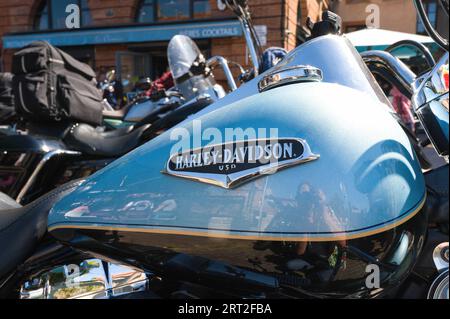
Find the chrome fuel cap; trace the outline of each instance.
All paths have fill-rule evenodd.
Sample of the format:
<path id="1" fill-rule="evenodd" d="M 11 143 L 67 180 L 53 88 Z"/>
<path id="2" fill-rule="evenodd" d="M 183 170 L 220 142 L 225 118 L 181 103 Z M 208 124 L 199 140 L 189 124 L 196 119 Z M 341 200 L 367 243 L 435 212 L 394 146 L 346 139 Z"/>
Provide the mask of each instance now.
<path id="1" fill-rule="evenodd" d="M 260 92 L 261 92 L 283 85 L 296 83 L 303 82 L 315 82 L 322 81 L 322 71 L 315 67 L 307 65 L 299 65 L 283 68 L 278 69 L 271 72 L 266 75 L 259 81 L 258 86 Z"/>

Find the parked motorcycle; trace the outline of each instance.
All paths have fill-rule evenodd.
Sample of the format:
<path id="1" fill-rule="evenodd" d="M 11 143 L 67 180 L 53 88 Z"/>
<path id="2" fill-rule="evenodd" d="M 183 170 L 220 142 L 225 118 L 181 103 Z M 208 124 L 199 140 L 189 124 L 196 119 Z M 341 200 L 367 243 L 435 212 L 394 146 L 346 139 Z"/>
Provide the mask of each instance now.
<path id="1" fill-rule="evenodd" d="M 120 79 L 117 80 L 115 70 L 110 70 L 105 74 L 105 78 L 98 84 L 99 88 L 103 91 L 103 97 L 112 109 L 119 109 L 124 101 L 123 87 Z"/>
<path id="2" fill-rule="evenodd" d="M 214 57 L 208 61 L 204 59 L 195 43 L 188 37 L 179 35 L 172 39 L 168 48 L 169 64 L 171 69 L 178 72 L 175 80 L 176 86 L 168 90 L 157 90 L 150 97 L 136 101 L 120 111 L 104 112 L 104 119 L 116 119 L 129 124 L 107 131 L 86 123 L 55 123 L 50 126 L 37 123 L 27 123 L 27 134 L 13 133 L 0 137 L 0 190 L 23 204 L 29 203 L 55 187 L 71 180 L 87 176 L 108 164 L 113 160 L 135 148 L 225 95 L 224 89 L 216 83 L 211 72 L 211 67 L 221 65 L 231 75 L 226 59 L 219 57 Z M 235 88 L 234 79 L 230 75 L 229 79 Z M 183 79 L 178 78 L 179 72 L 183 72 Z M 189 65 L 195 70 L 191 73 Z"/>
<path id="3" fill-rule="evenodd" d="M 119 110 L 111 111 L 103 111 L 103 119 L 106 128 L 93 126 L 86 123 L 53 124 L 50 129 L 47 125 L 43 127 L 40 123 L 27 123 L 26 131 L 9 131 L 7 136 L 0 137 L 0 150 L 3 154 L 0 158 L 0 191 L 14 198 L 21 204 L 27 204 L 65 182 L 88 176 L 110 163 L 117 158 L 172 127 L 208 105 L 222 98 L 227 92 L 215 80 L 213 74 L 214 69 L 221 68 L 226 78 L 229 92 L 236 90 L 237 86 L 228 62 L 224 57 L 214 56 L 206 60 L 197 46 L 188 36 L 178 35 L 171 39 L 168 48 L 169 66 L 173 74 L 175 86 L 167 90 L 157 90 L 156 94 L 138 99 Z M 246 71 L 240 66 L 241 78 L 248 80 L 263 69 L 261 62 L 264 57 L 255 55 L 252 59 L 255 63 L 253 69 Z M 253 52 L 261 52 L 260 48 L 255 37 L 246 37 Z M 253 29 L 249 16 L 243 16 L 242 25 L 245 30 Z M 264 60 L 264 67 L 269 68 L 274 62 Z"/>
<path id="4" fill-rule="evenodd" d="M 105 121 L 118 120 L 121 126 L 131 125 L 142 122 L 145 118 L 166 105 L 176 103 L 179 105 L 189 102 L 198 97 L 208 97 L 213 101 L 220 99 L 227 93 L 222 86 L 216 83 L 212 71 L 214 68 L 221 67 L 227 78 L 227 83 L 230 91 L 235 90 L 237 87 L 228 62 L 224 57 L 215 56 L 206 60 L 198 47 L 189 37 L 182 35 L 177 35 L 172 38 L 168 47 L 168 54 L 169 66 L 172 71 L 175 84 L 172 88 L 162 89 L 156 89 L 148 95 L 140 95 L 133 101 L 118 111 L 110 112 L 104 112 Z"/>
<path id="5" fill-rule="evenodd" d="M 441 170 L 448 171 L 448 165 L 425 176 L 408 137 L 390 111 L 386 97 L 361 58 L 347 39 L 334 35 L 324 35 L 310 40 L 292 51 L 274 67 L 258 75 L 259 67 L 253 70 L 254 78 L 223 98 L 202 108 L 178 124 L 89 177 L 66 184 L 26 206 L 3 210 L 0 220 L 0 296 L 15 298 L 101 297 L 108 298 L 200 298 L 221 297 L 244 298 L 356 298 L 407 297 L 412 289 L 419 297 L 448 298 L 448 221 L 432 218 L 448 204 L 448 178 Z M 416 80 L 414 96 L 415 109 L 439 154 L 448 157 L 448 88 L 442 87 L 442 65 L 448 62 L 448 53 L 432 71 Z M 245 1 L 228 0 L 224 3 L 240 15 L 247 37 L 252 37 L 248 23 L 249 12 Z M 394 59 L 391 72 L 402 66 Z"/>

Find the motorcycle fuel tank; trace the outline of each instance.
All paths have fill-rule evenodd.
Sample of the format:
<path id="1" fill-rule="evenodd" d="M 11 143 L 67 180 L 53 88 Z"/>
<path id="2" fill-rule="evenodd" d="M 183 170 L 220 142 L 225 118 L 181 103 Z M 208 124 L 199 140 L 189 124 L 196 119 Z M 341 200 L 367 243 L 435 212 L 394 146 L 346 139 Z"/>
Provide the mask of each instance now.
<path id="1" fill-rule="evenodd" d="M 171 140 L 168 132 L 125 156 L 91 177 L 79 188 L 56 205 L 50 216 L 49 227 L 93 221 L 97 224 L 124 226 L 135 221 L 126 217 L 129 211 L 142 211 L 145 216 L 139 226 L 187 228 L 198 231 L 198 235 L 219 236 L 274 234 L 275 238 L 334 238 L 340 234 L 355 236 L 399 221 L 422 202 L 424 197 L 423 177 L 407 138 L 392 116 L 378 107 L 377 103 L 356 91 L 335 85 L 319 83 L 305 83 L 281 87 L 249 98 L 185 124 L 186 132 L 193 133 L 194 123 L 200 124 L 203 130 L 216 129 L 225 137 L 227 128 L 253 129 L 257 123 L 259 132 L 277 128 L 279 138 L 298 138 L 307 142 L 312 152 L 320 156 L 316 160 L 266 175 L 235 188 L 229 189 L 163 174 L 175 140 Z M 325 205 L 331 207 L 338 221 L 332 226 L 322 219 L 314 223 L 305 223 L 311 205 Z M 280 207 L 297 202 L 299 194 L 311 193 L 311 198 L 298 202 L 290 221 L 289 214 Z M 280 214 L 285 215 L 285 224 L 276 226 L 268 221 Z M 228 227 L 215 226 L 215 217 L 221 217 L 220 222 L 227 220 Z M 82 214 L 72 214 L 73 208 L 85 207 Z M 271 206 L 283 212 L 269 214 Z M 96 210 L 109 212 L 97 215 Z M 217 234 L 209 229 L 219 229 Z"/>
<path id="2" fill-rule="evenodd" d="M 402 129 L 380 101 L 369 94 L 343 85 L 323 82 L 306 82 L 289 84 L 237 98 L 240 90 L 235 91 L 231 102 L 186 121 L 119 159 L 87 179 L 81 186 L 58 202 L 51 210 L 48 221 L 49 231 L 57 238 L 94 253 L 119 259 L 155 270 L 163 268 L 168 259 L 181 255 L 199 256 L 275 276 L 280 284 L 288 282 L 314 293 L 347 295 L 363 291 L 366 265 L 374 261 L 388 266 L 382 269 L 382 284 L 391 285 L 408 271 L 421 245 L 427 219 L 420 213 L 425 197 L 424 179 L 412 147 Z M 263 142 L 271 147 L 261 149 L 260 156 L 276 157 L 279 162 L 268 166 L 248 161 L 259 156 L 251 142 Z M 211 143 L 223 150 L 222 166 L 213 160 L 214 152 L 206 147 Z M 80 238 L 88 238 L 97 244 L 84 245 Z M 264 74 L 246 85 L 255 86 Z M 225 149 L 230 145 L 231 150 L 226 161 Z M 269 138 L 274 131 L 278 139 L 274 142 Z M 189 151 L 180 152 L 179 146 Z"/>

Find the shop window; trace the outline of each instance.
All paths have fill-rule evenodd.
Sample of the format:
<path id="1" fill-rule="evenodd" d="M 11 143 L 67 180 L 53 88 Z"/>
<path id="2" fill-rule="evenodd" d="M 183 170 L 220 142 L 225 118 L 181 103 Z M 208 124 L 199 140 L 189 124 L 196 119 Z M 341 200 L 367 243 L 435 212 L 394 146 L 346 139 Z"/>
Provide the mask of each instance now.
<path id="1" fill-rule="evenodd" d="M 39 30 L 44 30 L 49 29 L 49 21 L 48 6 L 47 1 L 44 1 L 44 3 L 36 16 L 34 29 Z"/>
<path id="2" fill-rule="evenodd" d="M 116 75 L 118 79 L 122 82 L 124 93 L 128 92 L 132 90 L 136 82 L 141 78 L 149 76 L 149 58 L 148 54 L 143 53 L 131 52 L 116 52 Z"/>
<path id="3" fill-rule="evenodd" d="M 136 19 L 136 22 L 141 23 L 150 23 L 155 21 L 155 4 L 156 0 L 143 0 L 145 1 L 141 1 L 140 5 L 138 8 Z"/>
<path id="4" fill-rule="evenodd" d="M 167 21 L 172 20 L 185 19 L 190 17 L 190 5 L 189 0 L 158 0 L 158 13 L 157 17 L 159 21 Z"/>
<path id="5" fill-rule="evenodd" d="M 424 1 L 423 4 L 429 20 L 431 24 L 435 29 L 437 25 L 437 1 Z M 424 25 L 423 25 L 419 16 L 417 16 L 417 33 L 422 34 L 427 34 Z"/>
<path id="6" fill-rule="evenodd" d="M 138 7 L 135 22 L 142 23 L 152 23 L 158 21 L 158 22 L 173 21 L 191 19 L 202 19 L 210 16 L 211 12 L 210 0 L 142 0 Z"/>
<path id="7" fill-rule="evenodd" d="M 71 4 L 77 4 L 80 9 L 80 26 L 89 26 L 92 22 L 91 15 L 88 6 L 88 0 L 48 0 L 42 2 L 40 9 L 36 15 L 34 25 L 34 30 L 62 29 L 66 29 L 66 18 L 68 14 L 66 11 L 67 6 Z"/>
<path id="8" fill-rule="evenodd" d="M 305 42 L 307 37 L 306 29 L 307 28 L 302 25 L 302 5 L 303 5 L 301 1 L 299 1 L 297 7 L 296 36 L 296 46 L 297 46 Z"/>
<path id="9" fill-rule="evenodd" d="M 209 17 L 211 13 L 211 9 L 210 2 L 209 0 L 193 0 L 193 17 L 196 18 L 204 18 Z"/>
<path id="10" fill-rule="evenodd" d="M 360 30 L 365 29 L 367 28 L 365 24 L 361 23 L 360 24 L 356 23 L 355 24 L 349 23 L 351 24 L 345 24 L 344 22 L 344 33 L 348 33 L 353 32 Z"/>

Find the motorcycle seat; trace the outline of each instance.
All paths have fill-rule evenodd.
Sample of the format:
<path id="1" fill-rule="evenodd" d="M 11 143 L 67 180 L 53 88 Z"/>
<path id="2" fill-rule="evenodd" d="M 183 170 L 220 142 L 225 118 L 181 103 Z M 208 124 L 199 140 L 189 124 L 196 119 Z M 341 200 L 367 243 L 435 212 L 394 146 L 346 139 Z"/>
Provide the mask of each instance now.
<path id="1" fill-rule="evenodd" d="M 111 157 L 118 157 L 130 151 L 138 146 L 142 133 L 151 125 L 145 125 L 135 128 L 131 126 L 105 132 L 100 132 L 93 127 L 87 124 L 77 124 L 71 129 L 63 140 L 70 149 L 80 151 L 86 154 L 91 155 Z"/>
<path id="2" fill-rule="evenodd" d="M 122 107 L 121 109 L 117 110 L 103 110 L 103 117 L 107 119 L 111 119 L 122 120 L 126 117 L 125 116 L 133 105 L 142 101 L 148 100 L 148 98 L 142 98 L 133 101 Z"/>
<path id="3" fill-rule="evenodd" d="M 7 205 L 2 205 L 5 209 L 0 210 L 0 279 L 10 272 L 32 254 L 35 248 L 46 233 L 47 227 L 47 219 L 48 213 L 54 204 L 61 198 L 72 190 L 82 182 L 78 180 L 61 186 L 56 189 L 25 206 L 15 205 L 10 205 L 14 199 L 6 200 L 6 195 L 0 195 L 4 199 L 4 203 L 9 202 Z"/>
<path id="4" fill-rule="evenodd" d="M 126 111 L 129 109 L 125 107 L 119 110 L 104 110 L 103 112 L 103 116 L 104 118 L 121 120 L 125 117 Z"/>

